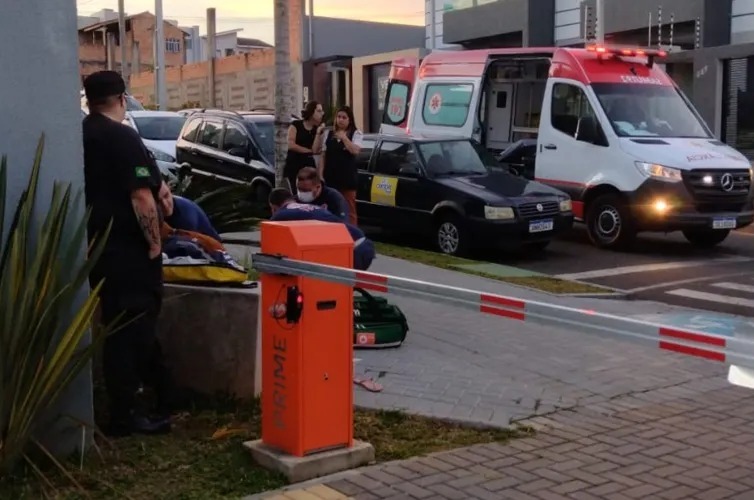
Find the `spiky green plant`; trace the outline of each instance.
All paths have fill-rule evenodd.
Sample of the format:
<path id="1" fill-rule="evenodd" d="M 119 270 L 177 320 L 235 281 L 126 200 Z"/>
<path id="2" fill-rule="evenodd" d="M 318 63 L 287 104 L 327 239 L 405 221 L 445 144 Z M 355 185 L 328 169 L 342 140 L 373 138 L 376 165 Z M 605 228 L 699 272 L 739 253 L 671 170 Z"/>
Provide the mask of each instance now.
<path id="1" fill-rule="evenodd" d="M 0 477 L 25 460 L 36 470 L 30 452 L 43 447 L 37 440 L 38 425 L 49 416 L 60 395 L 87 365 L 98 342 L 83 345 L 98 303 L 97 296 L 101 283 L 82 301 L 80 293 L 87 280 L 89 272 L 101 253 L 109 228 L 89 250 L 89 258 L 82 262 L 81 253 L 87 242 L 86 232 L 88 213 L 81 219 L 76 210 L 81 193 L 73 195 L 71 185 L 66 183 L 55 183 L 50 197 L 50 206 L 46 214 L 38 214 L 35 208 L 45 139 L 43 134 L 39 141 L 27 186 L 22 192 L 6 235 L 4 224 L 7 205 L 7 156 L 0 161 L 0 308 L 0 427 Z"/>

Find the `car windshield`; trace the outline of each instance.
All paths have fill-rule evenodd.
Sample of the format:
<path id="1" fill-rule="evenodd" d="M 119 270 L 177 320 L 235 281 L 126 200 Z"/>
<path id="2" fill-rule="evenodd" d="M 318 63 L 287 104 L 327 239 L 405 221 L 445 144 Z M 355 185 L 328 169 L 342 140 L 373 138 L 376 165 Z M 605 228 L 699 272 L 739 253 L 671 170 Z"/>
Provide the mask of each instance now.
<path id="1" fill-rule="evenodd" d="M 247 122 L 249 123 L 256 142 L 260 148 L 264 156 L 270 158 L 274 157 L 275 144 L 274 139 L 274 119 L 267 119 L 261 120 L 257 118 L 246 117 Z"/>
<path id="2" fill-rule="evenodd" d="M 594 83 L 592 86 L 617 135 L 623 137 L 703 138 L 712 138 L 710 132 L 675 87 L 660 85 L 636 84 Z"/>
<path id="3" fill-rule="evenodd" d="M 441 140 L 429 142 L 417 142 L 418 149 L 424 160 L 428 173 L 435 176 L 452 175 L 470 175 L 487 173 L 487 168 L 499 165 L 497 161 L 481 145 L 469 140 Z"/>
<path id="4" fill-rule="evenodd" d="M 179 115 L 177 116 L 152 116 L 132 117 L 140 135 L 144 139 L 153 140 L 176 141 L 187 118 Z"/>

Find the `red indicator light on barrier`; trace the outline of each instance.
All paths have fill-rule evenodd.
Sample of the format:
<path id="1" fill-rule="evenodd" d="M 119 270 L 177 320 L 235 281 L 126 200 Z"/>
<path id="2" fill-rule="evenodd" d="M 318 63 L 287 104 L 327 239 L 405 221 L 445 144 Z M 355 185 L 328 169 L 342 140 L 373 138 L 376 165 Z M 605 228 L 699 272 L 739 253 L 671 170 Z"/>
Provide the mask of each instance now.
<path id="1" fill-rule="evenodd" d="M 287 323 L 298 323 L 300 319 L 303 309 L 303 294 L 299 292 L 298 288 L 295 286 L 287 287 L 286 308 L 285 314 Z"/>

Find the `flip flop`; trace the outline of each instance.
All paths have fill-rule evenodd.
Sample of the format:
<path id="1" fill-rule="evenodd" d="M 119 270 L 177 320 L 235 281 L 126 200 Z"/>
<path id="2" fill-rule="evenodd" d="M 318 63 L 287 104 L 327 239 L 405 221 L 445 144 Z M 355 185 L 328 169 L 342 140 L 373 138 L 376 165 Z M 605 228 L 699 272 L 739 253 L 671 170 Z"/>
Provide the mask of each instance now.
<path id="1" fill-rule="evenodd" d="M 354 383 L 362 387 L 371 392 L 380 392 L 383 390 L 383 386 L 372 379 L 366 379 L 354 378 Z"/>

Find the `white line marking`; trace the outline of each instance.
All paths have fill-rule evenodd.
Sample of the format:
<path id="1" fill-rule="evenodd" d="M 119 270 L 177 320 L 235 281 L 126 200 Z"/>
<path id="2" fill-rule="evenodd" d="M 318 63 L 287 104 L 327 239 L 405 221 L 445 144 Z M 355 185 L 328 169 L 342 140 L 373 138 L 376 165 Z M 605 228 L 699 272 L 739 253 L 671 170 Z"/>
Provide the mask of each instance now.
<path id="1" fill-rule="evenodd" d="M 724 258 L 695 261 L 671 262 L 608 268 L 577 273 L 556 275 L 555 277 L 566 280 L 578 280 L 617 276 L 626 274 L 650 272 L 691 267 L 696 267 L 739 262 L 745 262 L 754 260 L 754 259 L 745 257 L 728 257 Z"/>
<path id="2" fill-rule="evenodd" d="M 728 304 L 740 306 L 744 306 L 754 308 L 754 300 L 735 297 L 686 289 L 678 289 L 666 292 L 666 294 L 704 301 Z"/>
<path id="3" fill-rule="evenodd" d="M 722 282 L 720 283 L 716 283 L 711 286 L 719 288 L 750 293 L 754 293 L 754 286 L 728 282 Z"/>
<path id="4" fill-rule="evenodd" d="M 747 272 L 745 273 L 738 272 L 734 273 L 729 273 L 703 277 L 693 278 L 662 283 L 625 290 L 622 292 L 631 294 L 658 289 L 676 287 L 693 283 L 725 279 L 752 275 L 754 272 Z"/>

